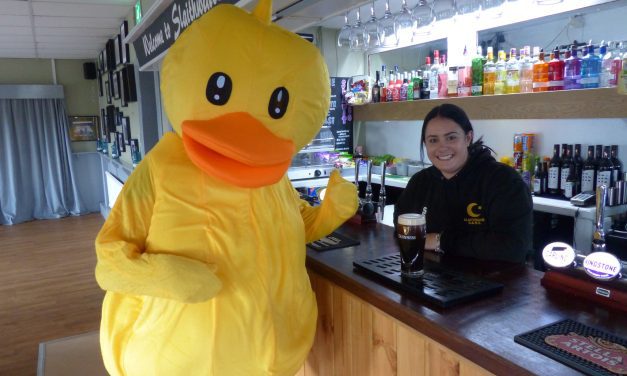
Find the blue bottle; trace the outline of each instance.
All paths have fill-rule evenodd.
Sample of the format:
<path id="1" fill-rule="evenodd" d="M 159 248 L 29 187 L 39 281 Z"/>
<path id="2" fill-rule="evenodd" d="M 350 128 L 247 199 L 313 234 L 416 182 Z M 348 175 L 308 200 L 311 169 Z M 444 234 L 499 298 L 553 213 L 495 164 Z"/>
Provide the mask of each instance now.
<path id="1" fill-rule="evenodd" d="M 594 45 L 590 45 L 584 48 L 584 55 L 581 61 L 581 83 L 583 88 L 599 88 L 600 84 L 600 80 L 601 66 L 602 63 L 601 58 L 599 55 L 594 54 Z"/>
<path id="2" fill-rule="evenodd" d="M 564 69 L 564 90 L 578 89 L 582 89 L 581 78 L 581 59 L 577 55 L 577 48 L 573 45 L 571 48 L 571 56 L 566 59 Z"/>

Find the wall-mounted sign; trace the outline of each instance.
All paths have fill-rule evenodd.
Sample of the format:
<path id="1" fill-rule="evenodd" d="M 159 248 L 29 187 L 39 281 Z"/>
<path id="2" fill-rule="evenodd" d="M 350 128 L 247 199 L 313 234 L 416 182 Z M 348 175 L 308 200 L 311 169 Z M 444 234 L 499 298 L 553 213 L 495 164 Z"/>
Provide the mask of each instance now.
<path id="1" fill-rule="evenodd" d="M 179 36 L 193 21 L 201 16 L 218 4 L 235 4 L 239 0 L 174 0 L 133 42 L 140 68 L 165 52 L 174 42 Z"/>
<path id="2" fill-rule="evenodd" d="M 618 258 L 611 254 L 606 252 L 595 252 L 590 254 L 584 259 L 583 266 L 587 274 L 593 278 L 604 281 L 612 280 L 621 274 L 622 265 Z"/>
<path id="3" fill-rule="evenodd" d="M 353 132 L 352 109 L 348 104 L 344 96 L 348 87 L 348 77 L 331 77 L 330 80 L 331 91 L 330 106 L 324 125 L 330 127 L 335 139 L 335 150 L 339 151 L 352 153 L 353 143 Z"/>

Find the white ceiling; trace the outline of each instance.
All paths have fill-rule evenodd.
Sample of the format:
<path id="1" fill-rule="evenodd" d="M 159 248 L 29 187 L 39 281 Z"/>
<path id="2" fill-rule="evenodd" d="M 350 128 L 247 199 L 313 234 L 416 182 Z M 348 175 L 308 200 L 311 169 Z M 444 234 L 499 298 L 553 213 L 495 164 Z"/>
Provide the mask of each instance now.
<path id="1" fill-rule="evenodd" d="M 103 49 L 107 39 L 119 33 L 119 27 L 134 4 L 135 0 L 0 0 L 0 58 L 29 58 L 92 59 Z"/>

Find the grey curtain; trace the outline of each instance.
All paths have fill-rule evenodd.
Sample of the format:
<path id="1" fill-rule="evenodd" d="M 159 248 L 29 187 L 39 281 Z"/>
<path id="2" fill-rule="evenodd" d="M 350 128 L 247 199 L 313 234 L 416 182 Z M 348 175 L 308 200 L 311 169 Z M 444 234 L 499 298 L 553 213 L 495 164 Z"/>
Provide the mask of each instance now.
<path id="1" fill-rule="evenodd" d="M 58 218 L 70 215 L 79 215 L 87 212 L 81 201 L 72 165 L 70 144 L 68 132 L 68 120 L 65 110 L 64 99 L 0 99 L 0 225 L 14 224 L 35 219 L 47 219 Z"/>

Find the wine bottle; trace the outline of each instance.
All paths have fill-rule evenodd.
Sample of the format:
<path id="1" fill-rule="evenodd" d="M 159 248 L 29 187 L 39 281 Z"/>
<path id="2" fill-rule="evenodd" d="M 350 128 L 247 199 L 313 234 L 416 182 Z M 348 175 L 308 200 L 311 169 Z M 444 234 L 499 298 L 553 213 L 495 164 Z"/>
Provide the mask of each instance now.
<path id="1" fill-rule="evenodd" d="M 608 188 L 613 187 L 613 166 L 610 157 L 610 146 L 604 146 L 601 161 L 600 159 L 597 175 L 597 188 L 603 184 Z"/>
<path id="2" fill-rule="evenodd" d="M 550 162 L 550 158 L 548 157 L 544 157 L 542 164 L 542 190 L 542 194 L 545 194 L 549 192 L 548 187 L 548 167 Z"/>
<path id="3" fill-rule="evenodd" d="M 570 152 L 572 145 L 562 144 L 562 153 L 560 169 L 560 189 L 562 194 L 564 194 L 564 190 L 566 182 L 568 176 L 570 171 L 571 159 L 571 154 Z"/>
<path id="4" fill-rule="evenodd" d="M 536 196 L 541 196 L 544 192 L 543 193 L 544 184 L 543 179 L 544 177 L 542 171 L 542 163 L 540 159 L 541 158 L 538 158 L 534 170 L 534 174 L 532 179 L 532 183 L 533 193 Z"/>
<path id="5" fill-rule="evenodd" d="M 610 158 L 612 163 L 614 167 L 613 172 L 613 180 L 615 183 L 621 180 L 622 180 L 623 176 L 622 172 L 623 170 L 622 162 L 618 159 L 618 145 L 612 145 L 610 150 L 611 150 L 610 154 L 611 156 Z"/>
<path id="6" fill-rule="evenodd" d="M 579 183 L 575 171 L 574 160 L 571 158 L 568 163 L 568 175 L 565 182 L 564 187 L 564 196 L 569 199 L 578 193 L 579 187 Z"/>
<path id="7" fill-rule="evenodd" d="M 590 191 L 596 192 L 596 165 L 594 155 L 594 146 L 589 144 L 587 154 L 587 158 L 583 164 L 581 182 L 581 189 L 583 192 Z"/>
<path id="8" fill-rule="evenodd" d="M 578 190 L 574 193 L 576 194 L 580 193 L 581 185 L 581 181 L 583 165 L 583 160 L 581 156 L 581 144 L 575 144 L 574 147 L 573 163 L 575 170 L 575 176 L 577 180 L 577 188 Z"/>
<path id="9" fill-rule="evenodd" d="M 549 193 L 556 195 L 560 193 L 560 173 L 561 159 L 559 154 L 560 150 L 560 145 L 555 143 L 554 147 L 553 156 L 549 164 L 548 175 L 548 185 Z"/>
<path id="10" fill-rule="evenodd" d="M 376 103 L 380 102 L 380 74 L 378 70 L 377 70 L 375 74 L 375 83 L 372 88 L 372 103 Z"/>

